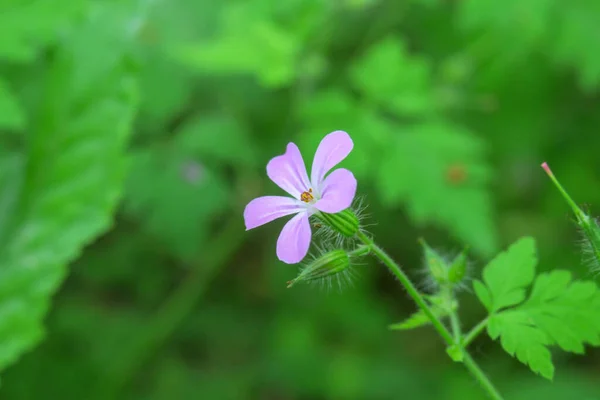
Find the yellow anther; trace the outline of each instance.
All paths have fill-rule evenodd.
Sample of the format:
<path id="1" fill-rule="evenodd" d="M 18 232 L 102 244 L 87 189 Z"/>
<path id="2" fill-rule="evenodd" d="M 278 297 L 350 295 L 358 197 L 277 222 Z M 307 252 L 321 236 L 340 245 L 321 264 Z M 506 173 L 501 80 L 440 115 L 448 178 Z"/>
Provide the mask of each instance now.
<path id="1" fill-rule="evenodd" d="M 312 188 L 307 191 L 303 192 L 300 197 L 301 201 L 308 203 L 312 202 L 314 199 L 314 197 L 312 193 Z"/>

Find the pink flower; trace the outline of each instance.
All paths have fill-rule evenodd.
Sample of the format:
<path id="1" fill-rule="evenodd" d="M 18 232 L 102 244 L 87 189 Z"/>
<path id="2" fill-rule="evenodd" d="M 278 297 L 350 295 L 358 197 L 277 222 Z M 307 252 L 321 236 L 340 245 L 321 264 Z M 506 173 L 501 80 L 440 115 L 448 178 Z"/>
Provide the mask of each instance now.
<path id="1" fill-rule="evenodd" d="M 347 132 L 336 131 L 327 135 L 320 143 L 313 161 L 310 181 L 308 178 L 305 165 L 298 147 L 293 143 L 288 144 L 285 154 L 273 158 L 267 165 L 267 174 L 272 181 L 293 197 L 273 196 L 265 196 L 254 199 L 245 207 L 244 214 L 246 230 L 252 229 L 287 215 L 296 214 L 283 228 L 277 242 L 277 255 L 280 260 L 288 264 L 299 263 L 307 254 L 311 239 L 310 216 L 319 211 L 326 213 L 336 213 L 350 207 L 356 192 L 357 182 L 353 174 L 347 169 L 339 168 L 327 175 L 332 168 L 346 158 L 353 148 L 353 143 Z"/>

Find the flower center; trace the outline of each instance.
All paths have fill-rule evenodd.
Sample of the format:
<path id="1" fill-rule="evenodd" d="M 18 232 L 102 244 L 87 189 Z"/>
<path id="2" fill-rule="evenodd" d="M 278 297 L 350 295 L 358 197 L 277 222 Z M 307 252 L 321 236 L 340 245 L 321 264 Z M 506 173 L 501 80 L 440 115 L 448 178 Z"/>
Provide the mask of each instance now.
<path id="1" fill-rule="evenodd" d="M 312 188 L 309 189 L 309 190 L 302 193 L 300 197 L 300 200 L 306 203 L 309 203 L 313 201 L 314 199 L 314 197 L 312 193 Z"/>

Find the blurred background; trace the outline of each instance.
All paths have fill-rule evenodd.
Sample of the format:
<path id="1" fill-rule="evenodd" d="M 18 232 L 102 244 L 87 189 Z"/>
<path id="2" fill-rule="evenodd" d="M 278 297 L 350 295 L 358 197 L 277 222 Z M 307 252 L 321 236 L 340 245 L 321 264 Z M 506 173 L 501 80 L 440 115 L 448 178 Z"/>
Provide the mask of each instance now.
<path id="1" fill-rule="evenodd" d="M 350 133 L 356 148 L 342 165 L 355 172 L 368 214 L 369 230 L 420 286 L 425 286 L 419 236 L 447 255 L 471 246 L 471 276 L 476 278 L 492 256 L 522 235 L 536 237 L 541 269 L 566 268 L 583 280 L 594 277 L 582 263 L 568 207 L 538 165 L 546 160 L 574 198 L 596 215 L 600 214 L 600 51 L 600 2 L 593 0 L 283 0 L 67 0 L 0 0 L 0 207 L 3 249 L 35 262 L 57 254 L 37 280 L 39 308 L 15 308 L 21 316 L 35 315 L 46 326 L 44 340 L 4 371 L 0 391 L 1 399 L 294 400 L 347 399 L 484 399 L 481 390 L 460 365 L 452 363 L 436 333 L 427 327 L 408 332 L 389 331 L 388 325 L 404 319 L 416 308 L 392 276 L 376 263 L 358 266 L 354 283 L 340 291 L 302 285 L 285 289 L 299 268 L 278 262 L 274 250 L 283 219 L 245 233 L 242 216 L 244 205 L 256 196 L 283 193 L 266 178 L 265 164 L 292 140 L 299 145 L 308 165 L 321 138 L 335 129 Z M 556 377 L 553 383 L 533 374 L 483 335 L 473 344 L 472 352 L 507 399 L 600 399 L 600 351 L 589 348 L 585 357 L 555 353 Z M 468 289 L 460 295 L 462 324 L 469 329 L 486 314 Z M 31 252 L 18 241 L 35 230 L 42 218 L 53 227 Z M 52 184 L 59 178 L 86 188 L 67 198 Z M 17 319 L 10 319 L 11 345 L 30 336 Z M 5 234 L 23 214 L 29 218 L 21 236 Z M 0 286 L 3 308 L 21 305 Z M 14 259 L 4 257 L 0 277 L 6 283 Z M 107 178 L 96 186 L 94 171 Z M 75 203 L 89 207 L 77 215 Z M 52 205 L 38 208 L 40 198 Z"/>

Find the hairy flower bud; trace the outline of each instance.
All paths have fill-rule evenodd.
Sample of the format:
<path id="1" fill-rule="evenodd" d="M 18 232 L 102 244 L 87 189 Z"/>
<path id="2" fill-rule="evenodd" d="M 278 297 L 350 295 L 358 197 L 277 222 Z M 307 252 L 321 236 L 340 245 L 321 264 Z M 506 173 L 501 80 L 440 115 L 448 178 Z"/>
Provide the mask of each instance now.
<path id="1" fill-rule="evenodd" d="M 335 231 L 346 237 L 353 237 L 359 230 L 359 219 L 352 209 L 349 208 L 336 214 L 331 214 L 320 212 L 314 215 L 320 220 Z"/>
<path id="2" fill-rule="evenodd" d="M 430 247 L 423 239 L 418 239 L 424 250 L 425 262 L 430 275 L 437 284 L 451 287 L 461 282 L 466 275 L 467 263 L 467 253 L 468 249 L 466 248 L 460 253 L 450 262 L 445 259 L 437 252 Z"/>
<path id="3" fill-rule="evenodd" d="M 418 239 L 424 250 L 425 262 L 432 278 L 439 284 L 444 284 L 449 282 L 449 268 L 445 260 L 434 250 L 426 243 L 424 239 Z"/>
<path id="4" fill-rule="evenodd" d="M 462 252 L 458 254 L 452 262 L 449 267 L 448 274 L 448 281 L 454 284 L 460 283 L 466 274 L 467 266 L 467 256 L 468 248 L 465 248 Z"/>
<path id="5" fill-rule="evenodd" d="M 288 288 L 293 286 L 295 283 L 303 281 L 309 282 L 333 276 L 347 270 L 350 266 L 350 255 L 344 250 L 338 250 L 330 251 L 317 258 L 307 265 L 296 278 L 288 282 Z"/>
<path id="6" fill-rule="evenodd" d="M 340 284 L 352 277 L 349 273 L 350 268 L 357 259 L 369 253 L 371 249 L 369 246 L 360 246 L 351 251 L 339 249 L 329 251 L 319 256 L 305 266 L 297 277 L 287 283 L 289 288 L 298 282 L 312 282 L 321 280 L 325 280 L 330 283 L 330 278 L 340 278 L 339 281 Z"/>

